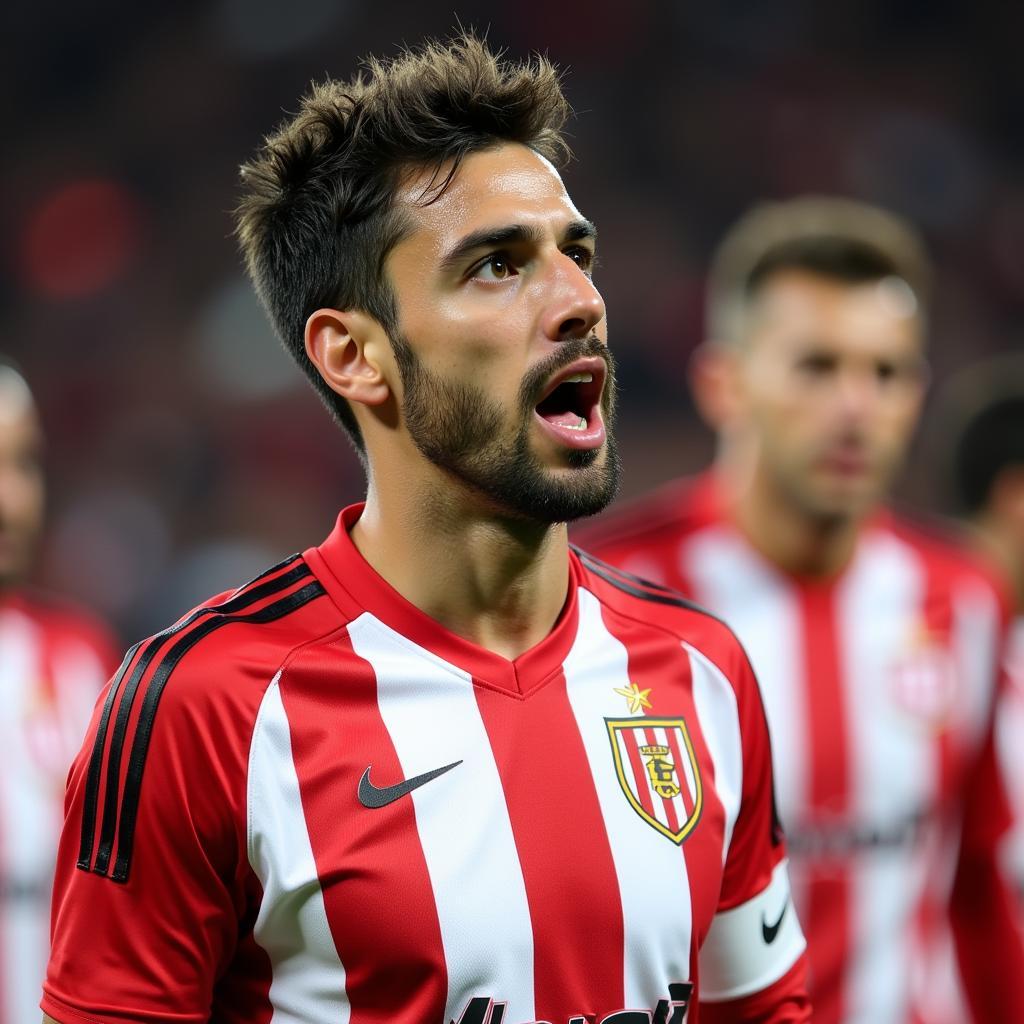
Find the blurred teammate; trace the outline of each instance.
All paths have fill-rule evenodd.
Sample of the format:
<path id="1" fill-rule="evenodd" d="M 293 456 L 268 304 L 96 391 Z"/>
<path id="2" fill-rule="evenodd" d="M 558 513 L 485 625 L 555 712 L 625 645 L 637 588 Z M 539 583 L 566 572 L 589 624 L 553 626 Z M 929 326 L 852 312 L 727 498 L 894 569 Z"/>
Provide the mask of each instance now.
<path id="1" fill-rule="evenodd" d="M 365 79 L 320 85 L 247 168 L 239 234 L 252 276 L 279 332 L 363 454 L 370 484 L 366 503 L 344 510 L 328 540 L 195 611 L 128 654 L 73 770 L 55 891 L 54 946 L 43 1005 L 62 1024 L 151 1020 L 510 1024 L 553 1022 L 807 1021 L 802 934 L 790 903 L 782 837 L 772 816 L 769 740 L 756 685 L 739 646 L 721 623 L 663 590 L 644 590 L 569 553 L 564 521 L 597 511 L 611 499 L 618 472 L 610 425 L 614 389 L 604 306 L 591 278 L 596 232 L 572 203 L 552 162 L 566 154 L 559 130 L 568 111 L 554 69 L 543 59 L 522 67 L 498 60 L 474 39 L 370 64 Z"/>
<path id="2" fill-rule="evenodd" d="M 116 663 L 107 633 L 92 620 L 25 586 L 43 521 L 44 499 L 41 429 L 30 390 L 21 375 L 10 365 L 0 360 L 0 1008 L 0 1024 L 8 1024 L 35 1019 L 48 950 L 50 892 L 55 852 L 61 824 L 63 791 L 68 768 L 81 743 L 97 696 Z"/>
<path id="3" fill-rule="evenodd" d="M 1024 357 L 1003 357 L 965 371 L 951 384 L 947 402 L 941 407 L 946 419 L 939 424 L 949 442 L 946 453 L 952 464 L 952 479 L 959 508 L 973 526 L 979 548 L 999 565 L 1010 581 L 1013 620 L 1005 661 L 1007 688 L 996 718 L 997 743 L 1016 814 L 1016 827 L 1005 845 L 1009 864 L 1017 885 L 1021 908 L 1024 912 Z"/>
<path id="4" fill-rule="evenodd" d="M 924 343 L 927 267 L 921 244 L 907 225 L 875 208 L 838 200 L 807 198 L 760 206 L 743 218 L 721 245 L 709 281 L 710 340 L 696 356 L 693 383 L 699 407 L 719 436 L 715 466 L 698 479 L 678 481 L 622 510 L 581 538 L 584 547 L 610 562 L 689 593 L 736 628 L 760 679 L 771 727 L 780 810 L 792 847 L 795 899 L 807 932 L 812 1002 L 820 1024 L 904 1024 L 912 1020 L 963 1020 L 924 967 L 949 942 L 946 921 L 952 921 L 976 1021 L 1024 1021 L 1024 964 L 993 855 L 1007 816 L 992 754 L 990 727 L 998 659 L 999 605 L 990 581 L 963 550 L 898 519 L 877 506 L 906 451 L 926 385 Z"/>

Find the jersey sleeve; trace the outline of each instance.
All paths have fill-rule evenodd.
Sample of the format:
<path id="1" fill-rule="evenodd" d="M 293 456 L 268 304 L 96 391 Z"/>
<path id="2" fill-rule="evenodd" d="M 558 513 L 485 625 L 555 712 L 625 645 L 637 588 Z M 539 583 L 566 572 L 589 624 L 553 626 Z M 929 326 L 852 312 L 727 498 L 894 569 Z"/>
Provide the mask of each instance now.
<path id="1" fill-rule="evenodd" d="M 806 945 L 790 894 L 784 838 L 776 811 L 769 734 L 760 694 L 752 669 L 738 647 L 731 678 L 736 691 L 743 760 L 742 788 L 739 810 L 729 844 L 718 908 L 699 955 L 701 1022 L 732 1024 L 760 1022 L 771 1024 L 810 1021 L 811 1013 L 806 990 Z"/>
<path id="2" fill-rule="evenodd" d="M 65 801 L 65 818 L 56 867 L 51 925 L 51 954 L 41 1006 L 60 1024 L 122 1024 L 126 1022 L 209 1021 L 215 983 L 236 953 L 243 921 L 257 897 L 246 857 L 244 809 L 245 757 L 231 710 L 210 699 L 211 681 L 225 670 L 204 671 L 202 657 L 183 667 L 159 698 L 159 716 L 153 698 L 160 674 L 141 673 L 133 702 L 128 699 L 145 647 L 133 665 L 131 653 L 98 704 L 82 750 L 72 766 Z"/>

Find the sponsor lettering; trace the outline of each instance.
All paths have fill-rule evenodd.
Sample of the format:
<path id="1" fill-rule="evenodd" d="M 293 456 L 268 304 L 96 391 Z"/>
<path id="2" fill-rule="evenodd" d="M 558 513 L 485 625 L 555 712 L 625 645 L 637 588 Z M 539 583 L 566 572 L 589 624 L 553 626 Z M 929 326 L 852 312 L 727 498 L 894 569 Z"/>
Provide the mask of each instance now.
<path id="1" fill-rule="evenodd" d="M 670 983 L 669 988 L 669 999 L 659 1000 L 654 1010 L 620 1009 L 599 1019 L 596 1015 L 584 1013 L 572 1015 L 567 1019 L 566 1024 L 684 1024 L 692 995 L 693 986 L 689 983 Z M 450 1024 L 513 1024 L 505 1019 L 507 1002 L 497 1001 L 489 997 L 472 997 L 457 1020 L 453 1020 Z M 520 1024 L 554 1024 L 548 1021 L 528 1021 Z"/>

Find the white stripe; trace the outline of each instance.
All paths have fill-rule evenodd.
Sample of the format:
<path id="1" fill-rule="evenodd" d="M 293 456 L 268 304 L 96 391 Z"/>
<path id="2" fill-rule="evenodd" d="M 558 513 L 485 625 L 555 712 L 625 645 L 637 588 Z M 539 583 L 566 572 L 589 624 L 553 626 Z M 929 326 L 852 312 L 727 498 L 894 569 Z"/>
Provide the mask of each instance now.
<path id="1" fill-rule="evenodd" d="M 732 686 L 718 667 L 697 649 L 684 642 L 683 646 L 690 655 L 694 697 L 701 731 L 705 739 L 715 770 L 715 788 L 723 806 L 725 816 L 722 859 L 725 864 L 742 799 L 743 777 L 743 752 L 736 697 Z"/>
<path id="2" fill-rule="evenodd" d="M 764 890 L 743 904 L 715 915 L 700 954 L 701 1000 L 711 1002 L 734 999 L 765 989 L 780 979 L 791 969 L 806 946 L 791 900 L 786 861 L 782 860 L 774 869 L 771 880 Z M 778 924 L 777 932 L 768 942 L 763 929 Z"/>
<path id="3" fill-rule="evenodd" d="M 694 534 L 679 552 L 683 570 L 694 583 L 696 599 L 726 619 L 747 651 L 760 685 L 771 735 L 776 786 L 782 823 L 797 822 L 804 816 L 809 793 L 808 752 L 808 710 L 806 706 L 800 616 L 791 586 L 729 529 L 715 527 Z M 802 898 L 795 864 L 793 890 L 798 907 Z"/>
<path id="4" fill-rule="evenodd" d="M 938 776 L 937 749 L 932 729 L 899 705 L 895 670 L 920 641 L 926 575 L 915 552 L 888 534 L 866 536 L 837 593 L 838 638 L 851 763 L 851 820 L 879 830 L 898 832 L 923 810 L 930 809 Z M 868 848 L 850 857 L 850 957 L 845 983 L 845 1019 L 858 1024 L 902 1024 L 906 1017 L 914 916 L 927 877 L 920 849 L 910 841 Z"/>
<path id="5" fill-rule="evenodd" d="M 273 972 L 270 993 L 274 1024 L 303 1024 L 316 1020 L 330 1020 L 336 1024 L 348 1024 L 351 1009 L 345 994 L 345 971 L 339 959 L 330 929 L 301 801 L 299 784 L 292 756 L 290 728 L 280 694 L 277 675 L 264 696 L 254 730 L 250 754 L 247 798 L 249 861 L 265 892 L 254 928 L 254 938 L 269 956 Z"/>
<path id="6" fill-rule="evenodd" d="M 588 591 L 579 589 L 579 634 L 564 664 L 568 696 L 585 747 L 609 841 L 622 901 L 625 949 L 624 980 L 625 1006 L 652 1007 L 666 994 L 669 983 L 689 981 L 692 922 L 689 881 L 682 849 L 636 814 L 623 793 L 615 769 L 605 718 L 622 718 L 622 697 L 614 693 L 614 688 L 629 688 L 627 648 L 605 628 L 598 599 Z M 676 878 L 677 884 L 670 887 L 650 884 L 654 878 Z M 661 694 L 662 703 L 668 701 L 671 695 L 666 691 Z"/>
<path id="7" fill-rule="evenodd" d="M 372 665 L 377 679 L 379 709 L 407 779 L 462 759 L 463 763 L 435 783 L 412 791 L 419 837 L 435 897 L 448 975 L 449 987 L 443 1021 L 456 1020 L 471 997 L 500 995 L 508 1003 L 507 1018 L 514 1021 L 534 1019 L 533 934 L 525 886 L 498 769 L 476 701 L 471 677 L 365 613 L 348 627 L 354 651 Z"/>

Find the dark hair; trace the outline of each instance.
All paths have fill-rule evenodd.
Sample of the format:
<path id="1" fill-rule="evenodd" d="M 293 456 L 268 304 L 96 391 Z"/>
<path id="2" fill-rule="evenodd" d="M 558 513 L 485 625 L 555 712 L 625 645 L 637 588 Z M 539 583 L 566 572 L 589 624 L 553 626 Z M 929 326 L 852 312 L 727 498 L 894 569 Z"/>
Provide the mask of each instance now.
<path id="1" fill-rule="evenodd" d="M 915 229 L 903 219 L 871 205 L 847 199 L 811 196 L 757 205 L 729 231 L 714 254 L 708 284 L 707 323 L 709 337 L 716 341 L 735 341 L 742 332 L 742 315 L 752 298 L 772 275 L 786 269 L 804 270 L 853 285 L 893 278 L 901 280 L 912 292 L 920 316 L 926 311 L 930 281 L 930 267 L 924 244 Z"/>
<path id="2" fill-rule="evenodd" d="M 981 511 L 987 503 L 997 478 L 1008 468 L 1024 466 L 1024 361 L 1019 357 L 1003 356 L 969 368 L 951 380 L 939 405 L 938 421 L 940 430 L 945 429 L 946 457 L 949 461 L 949 480 L 955 500 L 961 511 L 971 514 Z"/>
<path id="3" fill-rule="evenodd" d="M 491 51 L 483 40 L 465 33 L 445 43 L 432 41 L 389 60 L 367 59 L 364 69 L 348 82 L 332 80 L 312 85 L 297 113 L 266 139 L 256 157 L 241 168 L 245 192 L 236 213 L 237 233 L 249 274 L 277 332 L 362 454 L 364 445 L 349 404 L 328 387 L 304 352 L 304 328 L 309 315 L 321 306 L 362 310 L 377 319 L 393 338 L 399 321 L 396 301 L 383 272 L 386 256 L 409 228 L 392 203 L 397 190 L 410 172 L 423 168 L 433 175 L 422 199 L 427 204 L 442 194 L 467 155 L 507 141 L 524 144 L 559 165 L 570 157 L 561 130 L 570 112 L 556 70 L 544 56 L 516 64 Z"/>

